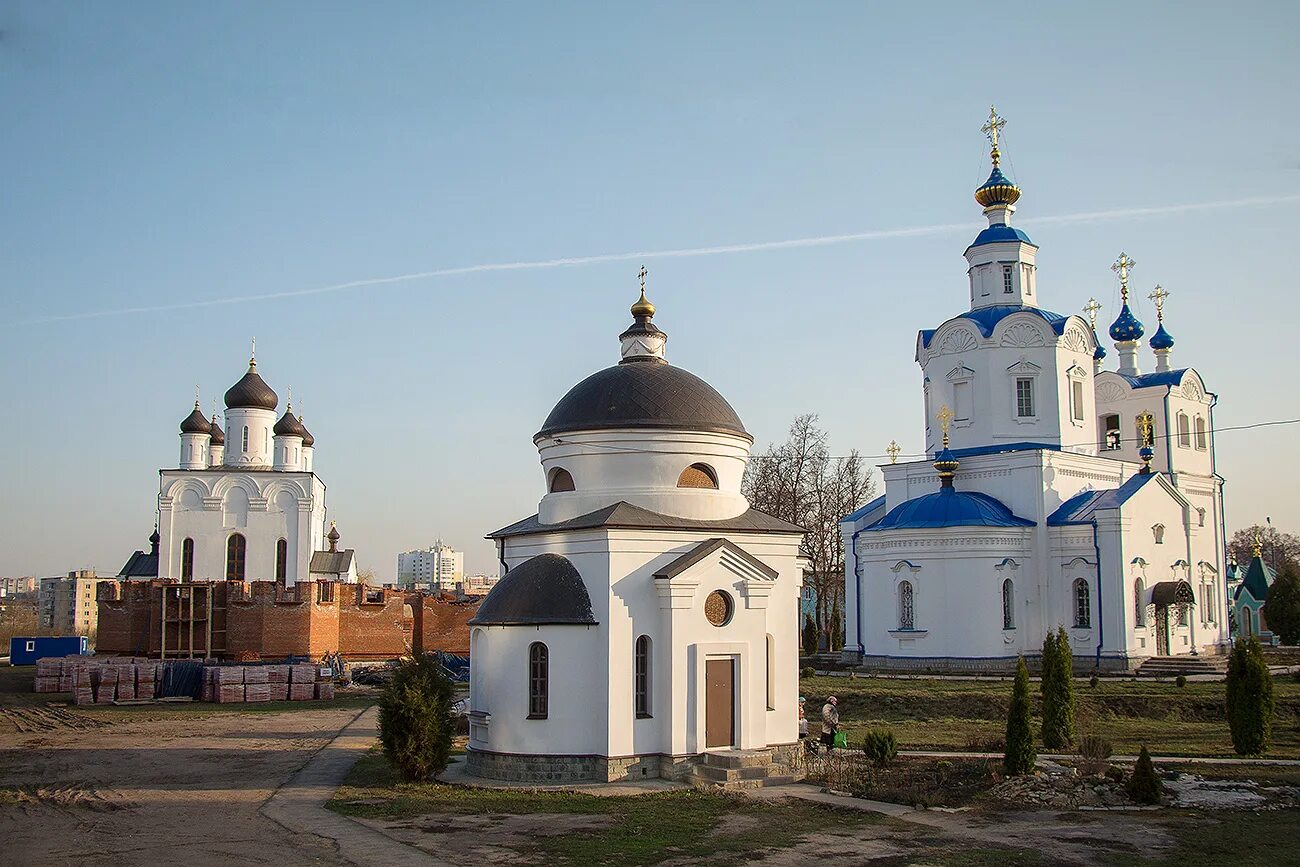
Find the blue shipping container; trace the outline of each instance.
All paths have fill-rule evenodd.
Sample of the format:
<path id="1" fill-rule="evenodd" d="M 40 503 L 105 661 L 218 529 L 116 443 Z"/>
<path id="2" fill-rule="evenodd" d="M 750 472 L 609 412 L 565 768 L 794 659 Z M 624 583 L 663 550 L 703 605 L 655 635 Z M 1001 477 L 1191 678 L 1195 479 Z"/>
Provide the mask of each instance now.
<path id="1" fill-rule="evenodd" d="M 41 658 L 55 658 L 73 655 L 88 655 L 88 641 L 86 637 L 76 636 L 67 637 L 12 637 L 10 647 L 10 665 L 33 665 Z"/>

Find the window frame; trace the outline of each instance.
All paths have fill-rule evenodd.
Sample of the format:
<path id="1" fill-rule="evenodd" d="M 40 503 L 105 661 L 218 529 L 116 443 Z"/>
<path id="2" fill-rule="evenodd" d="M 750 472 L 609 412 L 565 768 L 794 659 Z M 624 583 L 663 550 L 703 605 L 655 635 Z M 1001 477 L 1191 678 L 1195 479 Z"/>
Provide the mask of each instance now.
<path id="1" fill-rule="evenodd" d="M 1177 443 L 1180 448 L 1192 448 L 1190 417 L 1184 412 L 1180 411 L 1177 415 L 1176 423 L 1177 425 Z"/>
<path id="2" fill-rule="evenodd" d="M 915 606 L 915 588 L 910 580 L 904 579 L 899 582 L 898 589 L 898 631 L 915 631 L 916 627 Z"/>
<path id="3" fill-rule="evenodd" d="M 652 639 L 643 633 L 634 642 L 634 715 L 636 719 L 652 719 L 651 693 Z"/>
<path id="4" fill-rule="evenodd" d="M 1204 416 L 1197 414 L 1194 418 L 1194 441 L 1196 450 L 1204 451 L 1208 449 L 1208 427 Z"/>
<path id="5" fill-rule="evenodd" d="M 1017 374 L 1013 377 L 1014 399 L 1016 416 L 1017 420 L 1031 420 L 1037 418 L 1034 386 L 1036 377 L 1028 375 Z M 1024 394 L 1021 393 L 1024 386 Z"/>
<path id="6" fill-rule="evenodd" d="M 1136 578 L 1134 585 L 1134 618 L 1136 627 L 1143 627 L 1147 626 L 1146 619 L 1145 584 L 1144 579 L 1140 576 Z"/>
<path id="7" fill-rule="evenodd" d="M 556 467 L 551 470 L 547 485 L 547 493 L 561 493 L 576 491 L 576 484 L 571 472 L 563 467 Z"/>
<path id="8" fill-rule="evenodd" d="M 1108 413 L 1100 417 L 1101 427 L 1101 439 L 1100 443 L 1102 451 L 1116 451 L 1122 449 L 1123 445 L 1122 428 L 1122 417 L 1120 413 Z M 1110 426 L 1110 420 L 1114 418 L 1114 427 Z M 1111 437 L 1114 433 L 1113 446 Z"/>
<path id="9" fill-rule="evenodd" d="M 226 549 L 226 577 L 227 581 L 236 580 L 242 581 L 246 580 L 247 568 L 247 541 L 244 535 L 236 532 L 228 536 Z"/>
<path id="10" fill-rule="evenodd" d="M 540 641 L 529 644 L 528 665 L 528 712 L 527 719 L 532 720 L 548 719 L 549 705 L 549 649 L 545 643 Z"/>
<path id="11" fill-rule="evenodd" d="M 282 583 L 287 582 L 287 572 L 288 558 L 287 539 L 279 538 L 276 544 L 275 575 L 275 580 Z"/>
<path id="12" fill-rule="evenodd" d="M 1002 264 L 1002 280 L 1003 294 L 1014 294 L 1014 266 L 1010 264 Z"/>
<path id="13" fill-rule="evenodd" d="M 1083 629 L 1092 629 L 1091 592 L 1090 585 L 1086 578 L 1080 577 L 1073 582 L 1072 593 L 1074 613 L 1074 628 Z"/>
<path id="14" fill-rule="evenodd" d="M 184 581 L 193 580 L 194 566 L 194 551 L 195 543 L 193 537 L 187 537 L 182 541 L 181 556 L 181 579 Z"/>
<path id="15" fill-rule="evenodd" d="M 708 464 L 701 462 L 696 462 L 683 469 L 678 478 L 676 487 L 680 489 L 719 490 L 719 484 L 716 471 Z M 695 474 L 703 476 L 707 484 L 695 484 L 690 482 L 699 480 Z M 688 474 L 692 474 L 689 480 Z"/>
<path id="16" fill-rule="evenodd" d="M 1015 629 L 1014 583 L 1011 578 L 1005 578 L 1001 584 L 1002 607 L 1002 627 L 1003 631 Z"/>

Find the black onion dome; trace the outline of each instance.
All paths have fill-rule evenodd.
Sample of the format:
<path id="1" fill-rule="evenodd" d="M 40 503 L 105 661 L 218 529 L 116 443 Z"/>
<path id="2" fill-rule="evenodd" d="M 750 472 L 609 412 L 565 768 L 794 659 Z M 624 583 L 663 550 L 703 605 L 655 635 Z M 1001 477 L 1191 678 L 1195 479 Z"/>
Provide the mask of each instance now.
<path id="1" fill-rule="evenodd" d="M 195 407 L 191 413 L 183 420 L 180 426 L 180 432 L 183 434 L 209 434 L 211 431 L 211 425 L 201 411 L 196 403 Z"/>
<path id="2" fill-rule="evenodd" d="M 210 423 L 211 431 L 211 445 L 218 446 L 224 446 L 225 441 L 223 429 L 218 424 L 216 415 L 214 414 Z"/>
<path id="3" fill-rule="evenodd" d="M 314 447 L 314 438 L 308 429 L 306 429 L 301 416 L 297 419 L 302 427 L 303 447 Z"/>
<path id="4" fill-rule="evenodd" d="M 716 432 L 737 435 L 752 440 L 733 408 L 715 389 L 702 379 L 678 367 L 648 360 L 621 364 L 598 371 L 577 384 L 555 405 L 537 436 L 548 436 L 570 431 L 622 428 L 651 428 Z"/>
<path id="5" fill-rule="evenodd" d="M 287 409 L 285 414 L 276 422 L 273 428 L 273 433 L 277 436 L 297 436 L 301 437 L 305 440 L 306 429 L 291 411 L 291 409 Z"/>
<path id="6" fill-rule="evenodd" d="M 510 570 L 496 584 L 481 603 L 475 616 L 469 621 L 469 625 L 535 625 L 559 624 L 596 625 L 590 597 L 579 572 L 568 559 L 558 554 L 548 553 L 533 557 Z"/>
<path id="7" fill-rule="evenodd" d="M 278 396 L 265 382 L 256 371 L 256 362 L 250 360 L 249 370 L 240 380 L 225 393 L 225 403 L 227 408 L 246 408 L 276 410 L 278 403 Z"/>

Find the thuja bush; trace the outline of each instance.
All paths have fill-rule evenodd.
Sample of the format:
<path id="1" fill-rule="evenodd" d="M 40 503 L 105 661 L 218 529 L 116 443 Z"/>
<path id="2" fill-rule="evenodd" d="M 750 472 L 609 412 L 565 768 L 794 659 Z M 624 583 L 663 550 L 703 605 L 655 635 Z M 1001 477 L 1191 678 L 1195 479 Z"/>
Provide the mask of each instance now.
<path id="1" fill-rule="evenodd" d="M 1064 750 L 1075 740 L 1075 700 L 1073 690 L 1073 657 L 1069 639 L 1063 626 L 1055 634 L 1050 633 L 1046 636 L 1042 649 L 1042 676 L 1040 684 L 1043 717 L 1041 734 L 1044 746 L 1052 750 Z"/>
<path id="2" fill-rule="evenodd" d="M 1163 784 L 1156 772 L 1148 751 L 1145 745 L 1142 747 L 1133 772 L 1126 787 L 1128 795 L 1135 801 L 1142 804 L 1154 804 L 1158 803 L 1163 792 Z"/>
<path id="3" fill-rule="evenodd" d="M 863 752 L 876 766 L 881 767 L 888 765 L 896 758 L 898 750 L 894 734 L 889 730 L 870 730 L 864 738 Z"/>
<path id="4" fill-rule="evenodd" d="M 1273 683 L 1258 640 L 1238 638 L 1229 657 L 1226 687 L 1226 709 L 1234 750 L 1241 755 L 1260 755 L 1267 751 L 1270 744 L 1274 706 Z"/>
<path id="5" fill-rule="evenodd" d="M 1030 714 L 1029 681 L 1028 670 L 1022 657 L 1018 663 L 1013 686 L 1012 697 L 1007 721 L 1004 766 L 1006 772 L 1013 775 L 1026 774 L 1033 772 L 1036 755 Z"/>
<path id="6" fill-rule="evenodd" d="M 421 655 L 401 663 L 379 698 L 379 717 L 380 739 L 386 759 L 403 780 L 409 782 L 428 781 L 448 766 L 455 724 L 453 683 L 433 655 Z"/>

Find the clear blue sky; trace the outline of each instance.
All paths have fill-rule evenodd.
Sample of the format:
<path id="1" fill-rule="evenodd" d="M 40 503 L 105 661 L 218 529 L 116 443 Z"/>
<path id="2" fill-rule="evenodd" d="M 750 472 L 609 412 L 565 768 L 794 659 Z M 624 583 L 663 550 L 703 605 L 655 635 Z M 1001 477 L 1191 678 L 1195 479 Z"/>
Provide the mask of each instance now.
<path id="1" fill-rule="evenodd" d="M 1117 292 L 1109 265 L 1123 248 L 1138 262 L 1139 314 L 1154 326 L 1147 294 L 1157 281 L 1172 292 L 1167 311 L 1177 363 L 1195 365 L 1220 397 L 1219 426 L 1300 416 L 1294 389 L 1300 260 L 1299 4 L 1291 3 L 1100 3 L 1042 6 L 875 4 L 42 3 L 0 6 L 0 151 L 5 169 L 0 249 L 5 304 L 0 376 L 7 407 L 0 433 L 0 574 L 49 574 L 87 566 L 112 574 L 151 531 L 159 467 L 177 463 L 177 427 L 201 384 L 205 410 L 242 374 L 253 334 L 266 380 L 304 405 L 332 515 L 363 564 L 391 577 L 397 552 L 442 538 L 467 551 L 470 570 L 496 569 L 482 534 L 532 513 L 543 485 L 531 436 L 568 386 L 613 361 L 643 260 L 673 361 L 705 377 L 729 398 L 763 448 L 800 412 L 819 412 L 837 450 L 879 454 L 892 437 L 913 453 L 923 447 L 915 332 L 966 309 L 963 251 L 982 219 L 970 192 L 987 176 L 987 146 L 978 129 L 993 102 L 1007 118 L 1005 156 L 1024 193 L 1017 218 L 1038 244 L 1043 306 L 1071 313 L 1095 294 L 1113 319 Z M 1264 518 L 1296 531 L 1300 510 L 1288 460 L 1298 427 L 1221 433 L 1218 444 L 1230 529 Z M 466 273 L 336 291 L 203 306 L 182 306 L 462 266 L 745 243 L 954 224 L 959 228 L 829 245 Z M 1039 223 L 1034 218 L 1256 198 L 1284 197 L 1274 203 Z"/>

